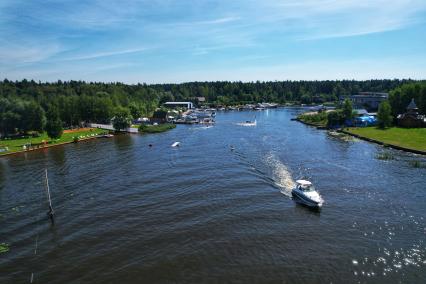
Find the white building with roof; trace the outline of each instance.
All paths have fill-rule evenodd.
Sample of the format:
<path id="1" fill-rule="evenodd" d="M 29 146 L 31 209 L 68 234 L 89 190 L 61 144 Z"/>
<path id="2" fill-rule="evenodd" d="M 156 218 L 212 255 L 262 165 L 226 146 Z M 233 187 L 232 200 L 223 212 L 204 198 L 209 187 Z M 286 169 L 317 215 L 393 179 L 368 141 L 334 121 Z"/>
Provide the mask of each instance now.
<path id="1" fill-rule="evenodd" d="M 192 102 L 167 102 L 163 104 L 163 105 L 168 108 L 185 108 L 190 109 L 194 108 L 194 107 Z"/>

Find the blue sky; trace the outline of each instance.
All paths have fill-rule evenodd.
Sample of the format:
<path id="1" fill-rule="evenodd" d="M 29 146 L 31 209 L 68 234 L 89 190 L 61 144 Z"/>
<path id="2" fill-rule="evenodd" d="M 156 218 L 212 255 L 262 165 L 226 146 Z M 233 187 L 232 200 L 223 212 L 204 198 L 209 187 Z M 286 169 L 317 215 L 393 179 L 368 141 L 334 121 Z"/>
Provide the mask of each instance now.
<path id="1" fill-rule="evenodd" d="M 0 78 L 19 80 L 24 78 L 44 81 L 71 80 L 161 83 L 195 81 L 214 81 L 219 80 L 242 81 L 350 79 L 399 78 L 426 79 L 426 0 L 420 0 L 256 0 L 211 0 L 207 1 L 171 0 L 37 0 L 0 0 Z"/>

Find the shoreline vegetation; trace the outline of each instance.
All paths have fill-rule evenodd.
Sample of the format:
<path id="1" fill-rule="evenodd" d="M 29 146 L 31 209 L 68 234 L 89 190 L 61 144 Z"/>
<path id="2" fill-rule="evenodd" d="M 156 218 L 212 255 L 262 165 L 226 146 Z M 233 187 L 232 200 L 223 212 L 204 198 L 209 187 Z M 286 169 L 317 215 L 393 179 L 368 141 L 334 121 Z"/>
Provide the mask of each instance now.
<path id="1" fill-rule="evenodd" d="M 140 125 L 138 129 L 140 134 L 147 134 L 160 133 L 176 128 L 176 125 L 171 123 L 164 123 L 166 124 L 150 125 L 143 125 L 145 124 Z"/>
<path id="2" fill-rule="evenodd" d="M 373 126 L 369 127 L 359 127 L 339 128 L 338 131 L 366 141 L 371 142 L 396 149 L 419 154 L 426 155 L 426 128 L 407 128 L 393 127 L 382 129 Z M 298 116 L 295 120 L 310 126 L 316 127 L 318 129 L 333 129 L 328 127 L 327 126 L 327 114 L 323 112 L 321 113 L 305 113 Z"/>
<path id="3" fill-rule="evenodd" d="M 407 114 L 410 121 L 415 120 L 417 124 L 411 123 L 404 125 L 406 126 L 415 127 L 419 126 L 418 121 L 423 119 L 426 112 L 426 83 L 418 83 L 406 84 L 396 88 L 389 93 L 388 99 L 381 102 L 377 109 L 376 119 L 365 127 L 352 127 L 357 124 L 353 121 L 356 114 L 353 110 L 352 104 L 349 100 L 345 100 L 337 110 L 326 113 L 323 109 L 317 112 L 308 112 L 300 114 L 294 119 L 305 124 L 316 127 L 319 129 L 334 129 L 342 133 L 350 135 L 360 139 L 396 149 L 419 154 L 426 155 L 426 128 L 421 128 L 422 123 L 419 128 L 402 127 L 399 120 Z M 394 126 L 399 124 L 400 127 Z M 415 105 L 414 101 L 418 102 Z"/>
<path id="4" fill-rule="evenodd" d="M 318 128 L 322 129 L 327 127 L 327 113 L 328 112 L 324 111 L 319 113 L 315 112 L 311 112 L 300 114 L 295 120 L 311 126 L 314 126 Z"/>
<path id="5" fill-rule="evenodd" d="M 56 146 L 88 140 L 97 138 L 101 135 L 109 132 L 103 129 L 89 128 L 80 128 L 82 129 L 66 130 L 59 139 L 50 139 L 45 132 L 38 137 L 26 136 L 18 138 L 12 139 L 4 139 L 0 140 L 0 149 L 9 149 L 6 151 L 0 152 L 0 156 L 3 156 L 26 152 L 34 151 Z"/>
<path id="6" fill-rule="evenodd" d="M 378 125 L 382 128 L 388 128 L 399 114 L 403 113 L 411 99 L 416 100 L 420 114 L 426 113 L 426 80 L 404 80 L 330 81 L 286 81 L 264 82 L 192 82 L 179 84 L 129 85 L 118 83 L 110 83 L 75 81 L 46 83 L 24 80 L 15 82 L 4 79 L 0 84 L 0 137 L 14 137 L 0 139 L 0 155 L 33 150 L 88 139 L 87 134 L 61 136 L 63 128 L 70 129 L 89 123 L 100 124 L 113 123 L 113 129 L 127 129 L 134 120 L 153 117 L 156 111 L 160 110 L 166 101 L 187 101 L 204 108 L 215 108 L 219 110 L 235 109 L 235 105 L 251 105 L 263 102 L 273 102 L 280 106 L 337 105 L 336 111 L 323 110 L 300 115 L 296 120 L 321 129 L 338 129 L 352 119 L 354 114 L 349 97 L 364 90 L 385 92 L 389 92 L 389 101 L 377 115 Z M 409 144 L 411 137 L 400 135 L 403 141 L 388 139 L 378 133 L 348 133 L 348 134 L 374 142 L 424 153 L 426 149 L 418 145 Z M 157 133 L 173 129 L 175 125 L 140 126 L 139 133 Z M 30 134 L 39 132 L 42 136 L 14 139 L 22 133 Z"/>
<path id="7" fill-rule="evenodd" d="M 84 123 L 109 124 L 113 118 L 118 129 L 125 129 L 132 120 L 151 117 L 157 109 L 162 107 L 165 102 L 184 101 L 191 102 L 199 106 L 219 108 L 235 105 L 257 104 L 263 102 L 272 102 L 282 105 L 293 104 L 297 105 L 326 104 L 332 102 L 339 102 L 340 97 L 353 95 L 363 90 L 378 90 L 387 92 L 403 85 L 424 82 L 412 80 L 376 80 L 356 81 L 352 80 L 334 81 L 313 81 L 231 82 L 224 81 L 210 82 L 190 82 L 178 84 L 141 84 L 129 85 L 122 83 L 111 83 L 76 81 L 38 82 L 32 80 L 12 81 L 5 79 L 0 82 L 0 136 L 5 137 L 32 131 L 42 132 L 47 131 L 54 139 L 63 127 L 64 129 L 82 126 Z"/>
<path id="8" fill-rule="evenodd" d="M 99 138 L 101 135 L 108 134 L 109 130 L 98 128 L 80 128 L 82 129 L 66 130 L 59 139 L 50 139 L 46 133 L 44 133 L 37 137 L 28 136 L 24 136 L 17 138 L 6 138 L 0 140 L 0 149 L 8 149 L 8 150 L 0 153 L 0 157 L 10 155 L 38 150 L 83 141 Z M 139 128 L 139 134 L 148 134 L 161 133 L 176 128 L 176 124 L 166 123 L 167 124 L 151 125 L 141 125 Z"/>

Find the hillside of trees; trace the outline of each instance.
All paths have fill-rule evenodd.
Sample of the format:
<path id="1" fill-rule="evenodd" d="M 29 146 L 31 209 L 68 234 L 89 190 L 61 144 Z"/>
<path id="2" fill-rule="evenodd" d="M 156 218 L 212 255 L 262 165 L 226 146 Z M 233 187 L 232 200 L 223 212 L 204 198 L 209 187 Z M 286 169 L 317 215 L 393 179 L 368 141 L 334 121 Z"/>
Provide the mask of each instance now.
<path id="1" fill-rule="evenodd" d="M 421 83 L 410 80 L 328 81 L 303 81 L 259 82 L 197 82 L 178 84 L 160 84 L 150 85 L 142 84 L 130 85 L 119 83 L 97 83 L 77 81 L 46 83 L 25 80 L 15 81 L 4 80 L 0 82 L 0 133 L 4 135 L 34 131 L 40 132 L 46 129 L 46 117 L 55 117 L 56 125 L 59 120 L 64 128 L 78 126 L 85 122 L 107 123 L 115 116 L 121 113 L 128 113 L 134 118 L 151 115 L 156 108 L 166 101 L 191 101 L 196 102 L 195 97 L 205 97 L 207 103 L 214 105 L 225 105 L 264 102 L 284 103 L 288 102 L 310 104 L 337 101 L 340 96 L 355 94 L 361 91 L 373 91 L 388 92 L 395 89 L 395 95 L 405 99 L 396 99 L 392 105 L 394 110 L 399 111 L 396 105 L 405 103 L 406 99 L 403 94 L 412 92 L 411 88 L 402 86 Z"/>

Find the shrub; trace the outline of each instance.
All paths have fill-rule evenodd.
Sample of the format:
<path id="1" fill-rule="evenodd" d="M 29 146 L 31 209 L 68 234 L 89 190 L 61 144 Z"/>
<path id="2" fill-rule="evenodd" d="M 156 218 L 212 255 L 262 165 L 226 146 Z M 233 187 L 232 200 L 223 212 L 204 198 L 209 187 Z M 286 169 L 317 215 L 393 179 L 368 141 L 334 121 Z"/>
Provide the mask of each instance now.
<path id="1" fill-rule="evenodd" d="M 327 126 L 330 127 L 339 127 L 344 123 L 345 119 L 344 114 L 342 113 L 343 112 L 339 110 L 337 111 L 332 111 L 328 113 L 327 118 Z"/>
<path id="2" fill-rule="evenodd" d="M 138 129 L 139 132 L 142 132 L 148 128 L 149 127 L 145 124 L 141 124 Z"/>

